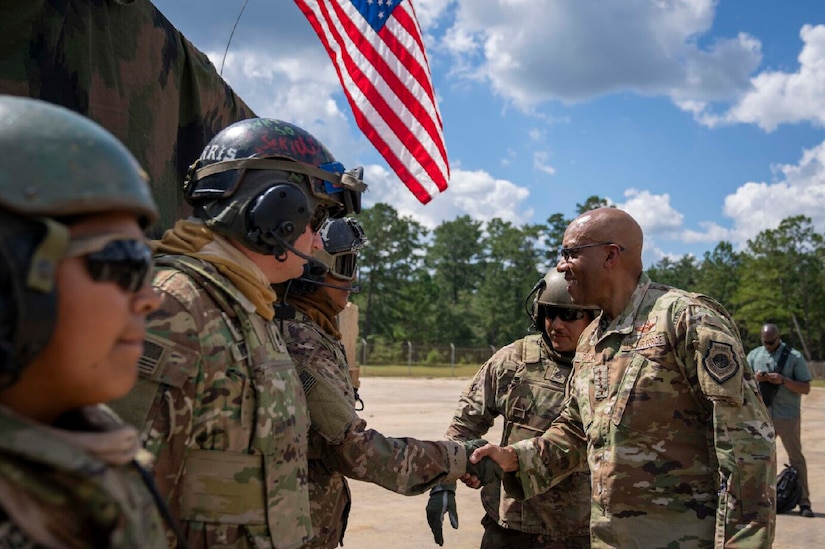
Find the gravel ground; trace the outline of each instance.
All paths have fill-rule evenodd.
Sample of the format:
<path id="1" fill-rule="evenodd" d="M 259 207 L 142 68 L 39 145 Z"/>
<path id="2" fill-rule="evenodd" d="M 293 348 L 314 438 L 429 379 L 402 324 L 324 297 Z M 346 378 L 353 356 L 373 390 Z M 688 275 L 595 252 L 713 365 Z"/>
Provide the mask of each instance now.
<path id="1" fill-rule="evenodd" d="M 439 439 L 445 431 L 467 379 L 423 379 L 362 377 L 360 392 L 367 408 L 360 413 L 370 426 L 388 436 Z M 405 497 L 364 482 L 350 481 L 353 503 L 345 540 L 345 547 L 373 549 L 396 548 L 425 548 L 436 547 L 426 521 L 425 510 L 428 495 Z M 779 515 L 774 549 L 789 549 L 822 547 L 825 532 L 825 477 L 825 388 L 813 388 L 810 394 L 803 398 L 803 447 L 808 465 L 812 504 L 817 517 L 812 520 L 794 514 Z M 444 530 L 445 548 L 466 549 L 479 547 L 482 531 L 479 521 L 484 514 L 477 492 L 459 484 L 457 502 L 460 525 L 459 530 L 453 530 L 446 519 Z M 498 442 L 501 427 L 498 423 L 487 436 L 488 440 Z M 777 457 L 780 468 L 788 460 L 780 443 Z"/>

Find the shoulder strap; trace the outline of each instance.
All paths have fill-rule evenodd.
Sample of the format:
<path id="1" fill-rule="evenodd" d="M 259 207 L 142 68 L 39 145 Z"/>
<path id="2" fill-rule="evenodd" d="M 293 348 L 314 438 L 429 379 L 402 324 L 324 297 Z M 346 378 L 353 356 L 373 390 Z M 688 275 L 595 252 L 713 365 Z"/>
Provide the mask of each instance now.
<path id="1" fill-rule="evenodd" d="M 783 349 L 777 361 L 777 372 L 782 373 L 784 369 L 786 363 L 791 351 L 791 347 L 786 344 Z"/>

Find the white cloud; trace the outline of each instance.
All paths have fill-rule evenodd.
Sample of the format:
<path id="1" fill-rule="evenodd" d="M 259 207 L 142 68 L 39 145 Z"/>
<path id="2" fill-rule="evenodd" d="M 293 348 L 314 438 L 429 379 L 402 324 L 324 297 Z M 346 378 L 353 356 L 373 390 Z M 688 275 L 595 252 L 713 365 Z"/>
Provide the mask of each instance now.
<path id="1" fill-rule="evenodd" d="M 795 215 L 804 215 L 810 217 L 818 231 L 825 231 L 825 141 L 811 149 L 805 150 L 798 164 L 775 166 L 775 170 L 785 178 L 775 183 L 755 182 L 748 182 L 738 188 L 735 193 L 726 197 L 724 203 L 724 212 L 726 216 L 733 218 L 735 240 L 740 243 L 752 238 L 762 230 L 776 228 L 782 219 Z"/>
<path id="2" fill-rule="evenodd" d="M 533 153 L 533 166 L 535 170 L 545 173 L 549 175 L 553 175 L 556 173 L 556 169 L 548 163 L 550 154 L 546 151 L 537 151 Z"/>
<path id="3" fill-rule="evenodd" d="M 486 222 L 495 217 L 520 225 L 533 216 L 533 210 L 523 206 L 529 195 L 529 191 L 507 180 L 497 179 L 483 171 L 467 171 L 453 168 L 448 189 L 434 197 L 431 202 L 423 206 L 399 180 L 396 176 L 381 165 L 365 166 L 365 181 L 369 186 L 369 191 L 364 196 L 364 204 L 368 207 L 380 202 L 391 204 L 402 216 L 411 216 L 429 229 L 433 229 L 444 221 L 454 219 L 465 214 L 476 220 Z"/>
<path id="4" fill-rule="evenodd" d="M 716 0 L 624 0 L 620 2 L 559 0 L 456 0 L 455 17 L 443 43 L 463 69 L 455 73 L 466 77 L 486 79 L 496 93 L 525 109 L 551 99 L 577 101 L 620 90 L 631 90 L 646 94 L 665 94 L 680 102 L 713 100 L 732 97 L 747 89 L 749 76 L 761 61 L 760 42 L 745 34 L 729 39 L 720 39 L 706 47 L 699 47 L 696 38 L 710 30 L 715 12 Z"/>
<path id="5" fill-rule="evenodd" d="M 799 33 L 804 45 L 798 57 L 799 70 L 794 73 L 775 71 L 766 71 L 759 74 L 751 80 L 751 89 L 738 100 L 736 104 L 725 113 L 720 115 L 702 112 L 698 119 L 707 125 L 712 126 L 727 123 L 753 123 L 768 131 L 773 131 L 779 124 L 808 121 L 821 125 L 825 124 L 825 25 L 804 25 Z"/>
<path id="6" fill-rule="evenodd" d="M 639 190 L 631 188 L 624 192 L 625 202 L 615 204 L 618 208 L 627 212 L 637 221 L 642 228 L 646 238 L 653 237 L 669 237 L 675 235 L 682 225 L 685 216 L 670 205 L 670 197 L 668 193 L 657 195 L 645 190 Z"/>
<path id="7" fill-rule="evenodd" d="M 723 211 L 724 216 L 731 219 L 733 227 L 726 228 L 714 222 L 700 222 L 701 231 L 687 230 L 682 232 L 680 239 L 688 243 L 715 243 L 726 239 L 740 248 L 762 231 L 776 228 L 783 219 L 797 215 L 805 215 L 811 219 L 817 232 L 825 232 L 825 141 L 812 148 L 804 151 L 799 163 L 773 166 L 774 170 L 782 179 L 772 182 L 747 182 L 738 187 L 734 193 L 725 197 Z"/>
<path id="8" fill-rule="evenodd" d="M 372 149 L 368 142 L 348 120 L 350 113 L 346 104 L 342 101 L 346 111 L 340 108 L 335 96 L 342 97 L 339 81 L 323 50 L 308 48 L 288 56 L 272 56 L 261 50 L 231 50 L 228 54 L 223 73 L 225 79 L 259 116 L 282 119 L 303 127 L 317 138 L 341 161 L 348 166 L 353 163 L 352 159 Z M 206 52 L 212 61 L 220 63 L 223 52 Z"/>

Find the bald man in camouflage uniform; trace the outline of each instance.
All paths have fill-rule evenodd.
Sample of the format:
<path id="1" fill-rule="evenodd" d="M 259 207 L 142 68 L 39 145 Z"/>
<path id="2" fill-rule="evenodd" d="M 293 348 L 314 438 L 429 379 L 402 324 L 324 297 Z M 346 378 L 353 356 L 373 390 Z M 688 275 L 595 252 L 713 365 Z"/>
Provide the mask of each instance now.
<path id="1" fill-rule="evenodd" d="M 503 448 L 488 446 L 477 451 L 471 459 L 489 455 L 514 474 L 505 474 L 505 489 L 527 499 L 552 487 L 561 477 L 587 459 L 592 475 L 591 535 L 594 547 L 716 547 L 765 548 L 773 543 L 775 524 L 775 435 L 732 319 L 715 300 L 651 282 L 641 269 L 642 230 L 630 215 L 610 207 L 583 213 L 566 228 L 558 270 L 565 273 L 573 302 L 597 304 L 604 312 L 582 335 L 576 354 L 567 407 L 544 435 Z"/>
<path id="2" fill-rule="evenodd" d="M 356 279 L 356 256 L 366 243 L 363 230 L 354 218 L 328 220 L 320 230 L 324 248 L 315 252 L 316 259 L 309 273 L 290 283 L 286 301 L 297 308 L 295 318 L 285 323 L 284 331 L 290 356 L 294 359 L 306 392 L 311 421 L 309 436 L 309 488 L 313 535 L 306 547 L 333 548 L 342 545 L 351 503 L 346 477 L 373 483 L 398 493 L 409 495 L 420 494 L 439 482 L 455 481 L 468 470 L 476 476 L 488 476 L 493 465 L 489 460 L 476 466 L 467 462 L 467 453 L 484 442 L 421 441 L 409 438 L 391 438 L 367 427 L 367 423 L 356 412 L 356 393 L 353 387 L 336 316 L 345 308 Z"/>

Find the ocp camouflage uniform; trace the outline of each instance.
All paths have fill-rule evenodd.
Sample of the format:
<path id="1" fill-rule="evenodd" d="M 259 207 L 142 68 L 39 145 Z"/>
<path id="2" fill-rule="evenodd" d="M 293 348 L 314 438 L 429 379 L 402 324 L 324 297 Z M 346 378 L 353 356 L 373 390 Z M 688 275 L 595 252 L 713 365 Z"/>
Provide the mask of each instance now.
<path id="1" fill-rule="evenodd" d="M 713 547 L 770 548 L 775 528 L 775 434 L 761 399 L 732 319 L 713 299 L 653 283 L 643 274 L 628 305 L 617 318 L 607 324 L 602 316 L 584 331 L 579 341 L 566 409 L 544 436 L 515 444 L 520 472 L 505 475 L 505 488 L 527 498 L 543 492 L 554 484 L 555 478 L 578 466 L 586 457 L 592 474 L 591 533 L 594 547 Z"/>
<path id="2" fill-rule="evenodd" d="M 67 547 L 72 548 L 103 547 L 141 549 L 167 547 L 164 527 L 149 488 L 142 477 L 136 461 L 141 448 L 136 430 L 124 424 L 106 407 L 98 405 L 82 408 L 63 415 L 54 426 L 40 424 L 0 406 L 0 542 L 0 547 Z"/>
<path id="3" fill-rule="evenodd" d="M 309 436 L 309 479 L 313 537 L 308 547 L 336 547 L 343 539 L 351 503 L 350 494 L 345 477 L 371 482 L 398 493 L 409 495 L 420 494 L 440 482 L 453 481 L 464 474 L 466 465 L 466 451 L 462 445 L 452 442 L 428 442 L 405 438 L 389 438 L 374 430 L 366 428 L 366 422 L 357 416 L 353 389 L 349 376 L 343 345 L 302 312 L 297 312 L 295 320 L 289 321 L 284 331 L 290 356 L 294 359 L 306 392 L 311 421 Z"/>
<path id="4" fill-rule="evenodd" d="M 161 309 L 148 317 L 144 354 L 139 365 L 141 378 L 127 400 L 117 403 L 134 422 L 145 416 L 145 447 L 157 456 L 154 472 L 159 488 L 183 526 L 191 547 L 259 547 L 293 548 L 305 544 L 311 532 L 307 483 L 306 441 L 308 418 L 301 384 L 276 325 L 257 314 L 254 306 L 213 264 L 189 256 L 159 256 L 153 285 L 161 298 Z"/>
<path id="5" fill-rule="evenodd" d="M 567 357 L 547 346 L 541 334 L 535 334 L 514 342 L 500 349 L 481 368 L 463 393 L 451 424 L 445 436 L 452 440 L 469 440 L 481 438 L 493 425 L 495 418 L 500 415 L 504 418 L 501 446 L 542 435 L 563 409 L 566 382 L 572 370 L 572 352 Z M 590 488 L 590 476 L 586 464 L 582 464 L 578 469 L 547 492 L 522 502 L 502 492 L 500 483 L 486 484 L 481 491 L 482 503 L 488 516 L 502 527 L 516 531 L 541 535 L 541 543 L 545 546 L 589 546 Z"/>

